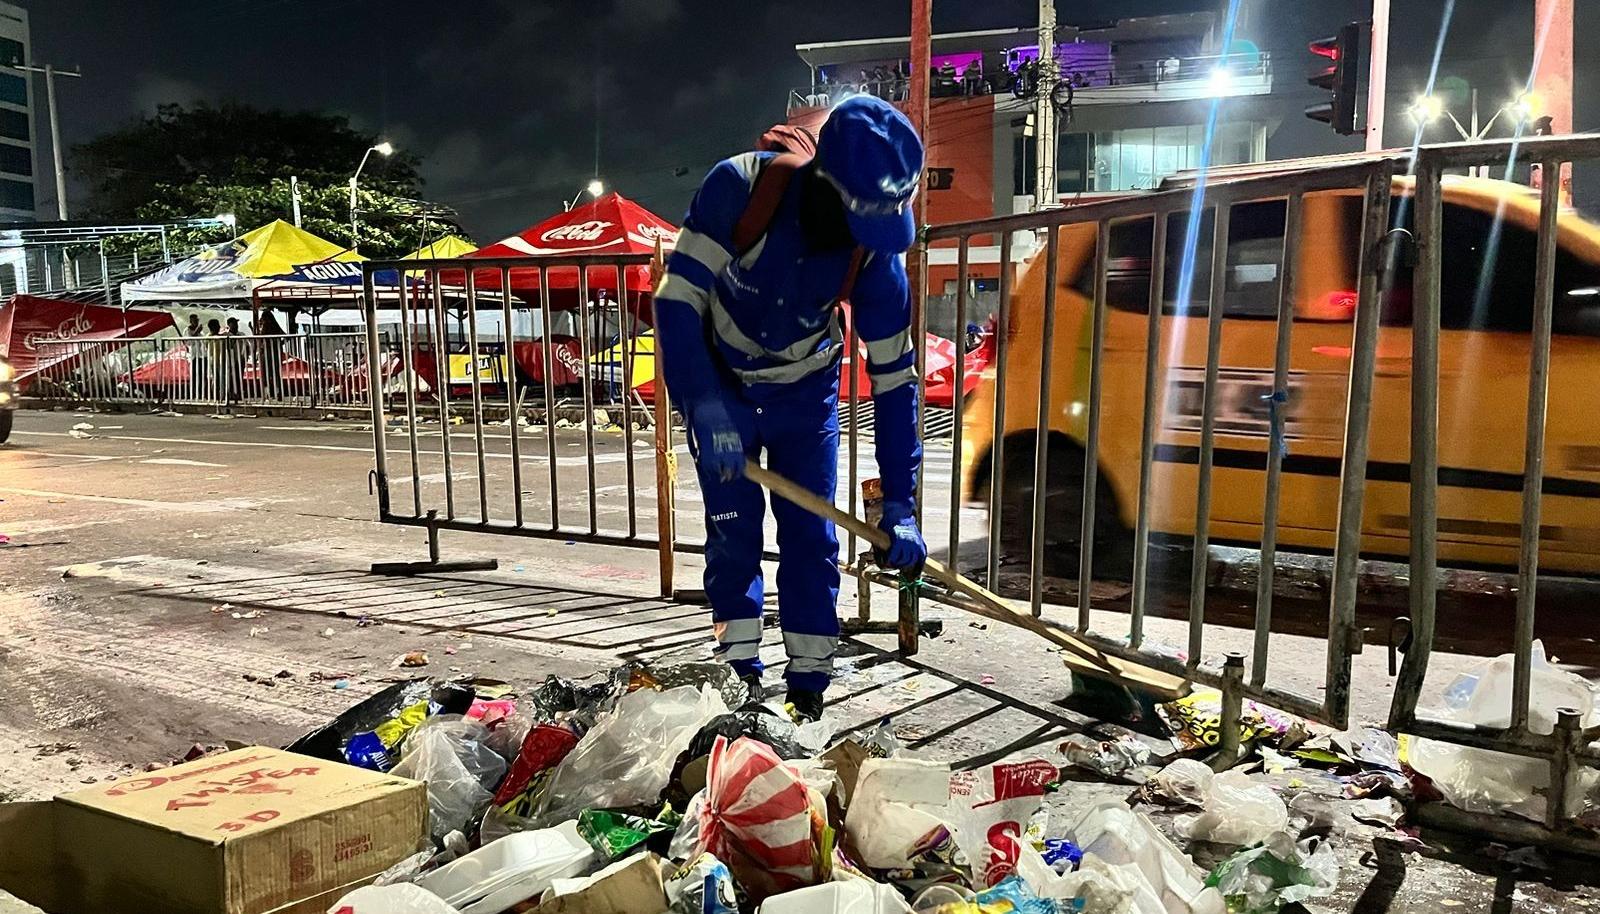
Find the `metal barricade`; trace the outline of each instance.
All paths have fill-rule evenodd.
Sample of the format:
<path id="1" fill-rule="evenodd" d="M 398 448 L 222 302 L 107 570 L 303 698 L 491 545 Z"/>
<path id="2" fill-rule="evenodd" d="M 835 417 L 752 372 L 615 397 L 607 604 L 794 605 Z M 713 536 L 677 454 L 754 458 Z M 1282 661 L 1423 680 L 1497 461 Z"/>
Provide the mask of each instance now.
<path id="1" fill-rule="evenodd" d="M 1210 185 L 1200 194 L 1184 190 L 1036 213 L 930 227 L 927 242 L 954 241 L 958 247 L 957 313 L 965 320 L 969 286 L 964 280 L 974 237 L 1000 235 L 1001 264 L 1008 264 L 1015 231 L 1043 232 L 1042 259 L 1033 268 L 1043 273 L 1042 307 L 1028 339 L 1015 338 L 1018 300 L 1014 277 L 1002 268 L 998 340 L 991 387 L 992 447 L 979 462 L 987 467 L 987 552 L 983 565 L 992 588 L 1000 577 L 1002 540 L 1019 524 L 1031 529 L 1025 599 L 1033 616 L 1086 637 L 1107 652 L 1240 695 L 1247 695 L 1314 719 L 1342 724 L 1346 718 L 1351 655 L 1361 647 L 1353 622 L 1370 385 L 1377 326 L 1378 264 L 1374 255 L 1388 218 L 1390 162 L 1376 162 Z M 1205 651 L 1208 537 L 1223 323 L 1228 300 L 1230 214 L 1234 206 L 1264 199 L 1296 200 L 1303 194 L 1344 190 L 1362 195 L 1360 282 L 1349 375 L 1352 408 L 1345 423 L 1345 458 L 1340 479 L 1340 527 L 1335 548 L 1334 594 L 1330 611 L 1326 690 L 1319 694 L 1294 693 L 1268 686 L 1264 676 L 1244 678 L 1241 656 L 1230 655 L 1222 664 L 1208 663 Z M 1098 486 L 1102 455 L 1100 441 L 1110 239 L 1113 227 L 1139 220 L 1149 222 L 1150 293 L 1142 305 L 1147 317 L 1142 430 L 1138 451 L 1139 479 L 1133 595 L 1127 636 L 1112 637 L 1095 631 L 1092 587 L 1079 584 L 1074 611 L 1067 618 L 1050 619 L 1044 598 L 1048 493 L 1061 477 L 1081 480 L 1077 551 L 1078 582 L 1094 580 Z M 1202 217 L 1212 221 L 1210 287 L 1204 311 L 1180 297 L 1179 316 L 1205 315 L 1203 383 L 1195 461 L 1197 466 L 1186 650 L 1147 650 L 1144 624 L 1149 601 L 1150 483 L 1162 384 L 1158 375 L 1168 230 L 1176 213 L 1191 230 L 1185 246 L 1193 254 Z M 1089 245 L 1094 253 L 1080 272 L 1089 276 L 1087 327 L 1059 328 L 1057 317 L 1066 232 L 1076 252 Z M 967 418 L 953 424 L 949 516 L 947 535 L 950 564 L 959 563 L 962 544 L 964 436 Z M 1083 333 L 1080 349 L 1090 357 L 1059 369 L 1051 363 L 1062 331 Z M 1081 437 L 1069 445 L 1048 433 L 1062 407 L 1081 419 Z M 1289 205 L 1282 262 L 1293 263 L 1302 244 L 1297 207 Z M 1037 389 L 1013 390 L 1012 371 L 1019 357 L 1037 368 Z M 1008 421 L 1021 401 L 1033 414 L 1032 435 L 1008 436 Z M 1005 493 L 1020 485 L 1031 493 L 1022 518 L 1007 516 Z M 1076 373 L 1071 404 L 1054 403 L 1059 371 Z M 1279 283 L 1280 311 L 1290 308 L 1294 293 L 1292 276 Z M 1257 614 L 1257 639 L 1263 643 L 1270 625 L 1270 610 Z M 1067 454 L 1076 461 L 1053 478 L 1051 461 Z M 1007 446 L 1031 450 L 1031 461 L 1005 457 Z M 933 599 L 960 604 L 960 598 L 934 592 Z M 1032 478 L 1007 480 L 1022 465 Z M 1287 371 L 1286 352 L 1280 352 L 1277 374 Z"/>
<path id="2" fill-rule="evenodd" d="M 1516 840 L 1547 841 L 1590 853 L 1600 852 L 1600 842 L 1575 835 L 1571 821 L 1584 810 L 1577 772 L 1583 767 L 1600 767 L 1599 729 L 1592 708 L 1558 707 L 1553 720 L 1536 729 L 1531 714 L 1535 609 L 1539 585 L 1541 538 L 1548 539 L 1540 520 L 1547 488 L 1565 481 L 1547 477 L 1545 463 L 1558 259 L 1571 261 L 1558 229 L 1566 171 L 1572 163 L 1600 159 L 1600 135 L 1448 144 L 1420 149 L 1415 161 L 1416 259 L 1413 290 L 1412 399 L 1411 407 L 1410 618 L 1414 642 L 1399 673 L 1388 722 L 1391 729 L 1463 746 L 1500 751 L 1547 761 L 1550 767 L 1544 825 L 1504 818 L 1471 817 L 1439 805 L 1428 809 L 1432 822 L 1469 825 Z M 1540 182 L 1529 343 L 1514 630 L 1512 634 L 1513 684 L 1507 726 L 1469 726 L 1417 714 L 1435 640 L 1437 599 L 1440 465 L 1441 292 L 1445 251 L 1443 184 L 1445 170 L 1500 165 L 1510 177 L 1521 162 L 1536 168 Z M 1563 390 L 1565 397 L 1582 396 L 1581 390 Z M 1561 302 L 1569 315 L 1575 300 Z M 1590 294 L 1584 287 L 1566 293 Z"/>
<path id="3" fill-rule="evenodd" d="M 370 407 L 366 370 L 368 346 L 365 332 L 284 335 L 243 335 L 188 337 L 164 335 L 128 340 L 94 341 L 72 340 L 36 344 L 36 357 L 42 367 L 19 380 L 24 396 L 35 402 L 89 405 L 194 408 L 216 411 L 237 408 L 291 408 L 365 411 Z M 379 347 L 380 360 L 396 358 L 388 347 Z"/>
<path id="4" fill-rule="evenodd" d="M 975 428 L 970 405 L 957 400 L 946 531 L 929 522 L 934 503 L 921 503 L 929 542 L 948 543 L 947 564 L 960 562 L 965 499 L 977 495 L 988 519 L 980 571 L 999 589 L 1004 536 L 1020 528 L 1028 533 L 1019 603 L 1051 626 L 1074 632 L 1107 652 L 1221 689 L 1223 754 L 1237 750 L 1239 704 L 1246 697 L 1340 728 L 1350 723 L 1353 657 L 1363 645 L 1356 617 L 1364 532 L 1364 518 L 1372 428 L 1393 418 L 1373 416 L 1374 379 L 1394 377 L 1396 360 L 1406 357 L 1411 374 L 1408 452 L 1385 461 L 1378 480 L 1408 485 L 1410 504 L 1398 520 L 1409 539 L 1410 645 L 1393 691 L 1389 729 L 1464 746 L 1544 759 L 1552 768 L 1544 827 L 1501 816 L 1473 827 L 1594 851 L 1565 828 L 1582 808 L 1576 770 L 1600 764 L 1592 708 L 1563 708 L 1537 731 L 1530 727 L 1535 605 L 1538 581 L 1556 261 L 1572 257 L 1558 244 L 1559 176 L 1571 161 L 1600 158 L 1600 137 L 1585 135 L 1428 147 L 1321 166 L 1311 161 L 1133 198 L 928 228 L 924 243 L 956 246 L 958 320 L 967 320 L 969 255 L 979 236 L 999 236 L 998 349 L 975 403 L 989 408 L 993 427 Z M 1522 498 L 1515 629 L 1510 642 L 1515 668 L 1509 727 L 1469 727 L 1417 713 L 1434 643 L 1438 584 L 1440 328 L 1444 174 L 1473 166 L 1504 165 L 1509 179 L 1519 158 L 1542 174 L 1531 325 L 1524 458 L 1515 479 Z M 1349 336 L 1341 345 L 1316 347 L 1324 356 L 1345 358 L 1337 459 L 1316 469 L 1339 480 L 1331 532 L 1325 667 L 1315 689 L 1287 690 L 1269 682 L 1274 588 L 1285 489 L 1306 473 L 1307 460 L 1288 456 L 1294 426 L 1293 394 L 1307 372 L 1294 358 L 1302 250 L 1331 240 L 1307 235 L 1307 209 L 1329 193 L 1360 201 L 1358 262 L 1349 299 Z M 1218 470 L 1241 467 L 1236 448 L 1219 465 L 1218 437 L 1239 435 L 1239 418 L 1222 418 L 1220 398 L 1241 386 L 1238 346 L 1223 344 L 1240 273 L 1263 265 L 1241 264 L 1230 251 L 1231 217 L 1247 204 L 1279 200 L 1281 245 L 1267 265 L 1276 273 L 1275 307 L 1246 316 L 1276 325 L 1259 399 L 1261 447 L 1247 465 L 1263 473 L 1251 648 L 1215 657 L 1211 542 L 1218 529 L 1235 542 L 1245 525 L 1214 512 Z M 1129 385 L 1118 386 L 1119 406 L 1137 412 L 1137 449 L 1115 447 L 1102 439 L 1106 399 L 1108 307 L 1130 307 L 1107 290 L 1121 268 L 1113 232 L 1136 222 L 1148 227 L 1140 257 L 1150 264 L 1148 284 L 1134 293 L 1145 320 L 1142 346 L 1125 346 L 1116 357 L 1142 362 L 1143 387 L 1135 408 Z M 1106 461 L 1134 461 L 1131 592 L 1122 625 L 1095 605 L 1094 582 Z M 1152 504 L 1164 499 L 1192 504 L 1192 527 L 1181 533 L 1188 555 L 1185 643 L 1159 646 L 1149 636 L 1155 546 L 1179 538 L 1152 521 Z M 1062 477 L 1071 479 L 1076 582 L 1063 605 L 1044 599 L 1047 558 L 1061 558 L 1047 538 Z M 1386 371 L 1379 372 L 1378 334 L 1404 306 L 1409 285 L 1410 353 L 1384 352 Z M 1155 492 L 1156 467 L 1178 461 L 1195 467 L 1191 492 Z M 1015 232 L 1041 234 L 1040 255 L 1019 278 L 1008 270 Z M 1204 317 L 1203 337 L 1185 349 L 1169 321 Z M 1173 413 L 1180 403 L 1195 403 L 1192 423 L 1176 434 Z M 1435 804 L 1428 814 L 1448 825 L 1466 815 Z M 978 429 L 991 444 L 980 454 L 962 439 Z M 1202 230 L 1210 235 L 1210 266 L 1195 256 Z M 924 589 L 921 596 L 960 606 L 960 596 Z M 1490 275 L 1498 251 L 1472 249 Z M 1028 412 L 1032 435 L 1016 435 L 1018 412 Z M 1162 288 L 1174 274 L 1205 307 L 1194 308 L 1188 289 Z M 1514 194 L 1508 184 L 1475 190 L 1476 194 Z M 1445 485 L 1461 485 L 1461 471 L 1447 468 Z M 1061 304 L 1070 293 L 1084 304 L 1070 313 Z M 1030 302 L 1037 312 L 1020 324 L 1017 311 Z M 892 584 L 890 577 L 863 566 L 866 577 Z M 1076 352 L 1072 365 L 1052 365 L 1052 358 Z M 1047 431 L 1064 426 L 1071 431 L 1052 442 Z M 1064 457 L 1072 463 L 1065 475 L 1052 469 Z M 1016 285 L 1025 281 L 1033 298 L 1025 302 Z M 1181 225 L 1189 237 L 1167 243 Z M 1189 260 L 1174 273 L 1171 255 Z"/>
<path id="5" fill-rule="evenodd" d="M 390 563 L 374 568 L 396 574 L 439 568 L 437 532 L 453 530 L 671 550 L 673 542 L 641 533 L 635 434 L 652 420 L 632 391 L 641 324 L 630 318 L 629 302 L 649 302 L 647 286 L 638 273 L 652 262 L 648 255 L 595 256 L 525 259 L 464 258 L 365 263 L 363 273 L 369 348 L 379 347 L 379 323 L 397 323 L 398 352 L 387 370 L 370 361 L 368 388 L 385 392 L 371 399 L 376 465 L 373 479 L 382 522 L 424 527 L 430 532 L 430 562 Z M 590 285 L 604 282 L 623 304 L 616 341 L 592 339 Z M 531 335 L 535 317 L 552 314 L 552 295 L 577 312 L 577 352 L 558 351 L 550 332 Z M 671 530 L 658 519 L 671 511 L 673 473 L 660 471 L 671 455 L 670 431 L 656 422 L 656 531 Z M 470 371 L 464 383 L 452 382 L 450 315 L 458 315 L 458 333 Z M 396 472 L 386 433 L 404 434 L 403 466 Z M 580 389 L 565 408 L 557 395 L 557 373 Z M 621 463 L 622 480 L 602 487 L 599 466 Z M 619 447 L 600 455 L 598 437 L 620 429 Z M 595 393 L 616 386 L 625 394 L 601 410 Z M 479 325 L 496 324 L 500 338 L 491 355 Z M 562 499 L 576 491 L 584 495 L 579 511 Z M 620 357 L 620 386 L 605 368 Z M 670 568 L 663 562 L 663 589 L 670 593 Z M 456 485 L 463 477 L 472 481 L 465 499 Z M 563 457 L 562 448 L 580 448 L 583 457 Z M 542 435 L 523 429 L 542 419 Z M 543 480 L 528 470 L 543 463 Z M 528 403 L 535 394 L 541 403 L 537 412 Z M 409 495 L 394 493 L 395 487 L 409 487 Z M 579 474 L 561 472 L 576 463 Z M 492 366 L 487 378 L 478 366 Z"/>

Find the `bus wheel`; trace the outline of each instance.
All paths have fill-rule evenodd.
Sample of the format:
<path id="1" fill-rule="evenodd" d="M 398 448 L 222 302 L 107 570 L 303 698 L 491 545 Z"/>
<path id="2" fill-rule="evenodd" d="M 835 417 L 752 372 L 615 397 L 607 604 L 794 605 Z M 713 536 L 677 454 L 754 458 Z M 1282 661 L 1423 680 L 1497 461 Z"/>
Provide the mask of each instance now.
<path id="1" fill-rule="evenodd" d="M 1076 577 L 1078 573 L 1082 519 L 1084 453 L 1081 447 L 1063 436 L 1052 434 L 1046 462 L 1047 480 L 1043 515 L 1044 529 L 1044 574 L 1057 577 Z M 1001 510 L 1002 552 L 1009 563 L 1027 564 L 1031 555 L 1033 532 L 1035 437 L 1031 432 L 1007 437 L 1005 444 L 1005 470 Z M 1092 572 L 1097 580 L 1127 580 L 1131 579 L 1133 533 L 1123 526 L 1116 497 L 1102 477 L 1096 486 L 1095 539 Z"/>

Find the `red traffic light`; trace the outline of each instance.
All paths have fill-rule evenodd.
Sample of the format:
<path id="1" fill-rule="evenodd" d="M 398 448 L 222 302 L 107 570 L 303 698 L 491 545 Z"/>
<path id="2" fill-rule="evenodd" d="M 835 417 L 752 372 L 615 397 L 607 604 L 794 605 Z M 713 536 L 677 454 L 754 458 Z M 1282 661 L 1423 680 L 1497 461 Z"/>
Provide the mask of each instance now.
<path id="1" fill-rule="evenodd" d="M 1341 52 L 1340 45 L 1342 36 L 1336 35 L 1308 42 L 1308 49 L 1311 53 L 1337 61 Z"/>

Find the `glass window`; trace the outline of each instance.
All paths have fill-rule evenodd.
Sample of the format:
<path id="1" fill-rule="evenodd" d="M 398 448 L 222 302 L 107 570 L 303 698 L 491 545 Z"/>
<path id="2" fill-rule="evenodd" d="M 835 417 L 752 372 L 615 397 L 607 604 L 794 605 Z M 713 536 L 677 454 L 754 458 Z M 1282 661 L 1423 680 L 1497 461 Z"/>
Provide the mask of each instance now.
<path id="1" fill-rule="evenodd" d="M 26 106 L 28 105 L 27 82 L 23 77 L 8 73 L 0 73 L 0 101 Z"/>
<path id="2" fill-rule="evenodd" d="M 1531 333 L 1537 253 L 1537 233 L 1506 221 L 1497 222 L 1492 213 L 1448 203 L 1443 206 L 1443 228 L 1440 303 L 1440 320 L 1442 329 L 1468 329 Z M 1553 331 L 1558 334 L 1600 336 L 1600 265 L 1563 247 L 1556 252 Z M 1399 266 L 1385 300 L 1383 323 L 1391 325 L 1410 326 L 1414 270 L 1410 264 Z M 1408 229 L 1414 224 L 1414 206 L 1396 199 L 1395 211 Z"/>
<path id="3" fill-rule="evenodd" d="M 17 146 L 0 142 L 0 172 L 29 176 L 33 175 L 33 165 L 31 152 L 27 147 Z"/>
<path id="4" fill-rule="evenodd" d="M 0 136 L 27 141 L 31 138 L 28 113 L 6 109 L 0 109 Z"/>
<path id="5" fill-rule="evenodd" d="M 1281 199 L 1236 204 L 1231 211 L 1225 292 L 1225 317 L 1275 320 L 1277 315 L 1286 202 Z M 1203 316 L 1209 313 L 1212 249 L 1215 227 L 1215 208 L 1207 208 L 1199 219 L 1188 306 L 1181 311 L 1185 316 Z M 1190 225 L 1190 213 L 1177 211 L 1168 217 L 1163 313 L 1180 314 L 1181 281 L 1185 266 L 1184 252 Z"/>
<path id="6" fill-rule="evenodd" d="M 0 37 L 0 64 L 13 65 L 27 63 L 24 45 L 13 39 Z"/>
<path id="7" fill-rule="evenodd" d="M 35 207 L 34 196 L 34 188 L 32 183 L 4 179 L 0 179 L 0 207 L 19 210 L 33 211 Z"/>

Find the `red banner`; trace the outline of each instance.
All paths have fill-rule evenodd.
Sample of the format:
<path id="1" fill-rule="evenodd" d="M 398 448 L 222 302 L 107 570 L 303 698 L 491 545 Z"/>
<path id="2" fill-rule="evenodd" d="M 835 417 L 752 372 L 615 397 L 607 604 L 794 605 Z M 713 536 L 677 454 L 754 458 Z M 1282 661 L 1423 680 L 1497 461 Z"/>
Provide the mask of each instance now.
<path id="1" fill-rule="evenodd" d="M 11 363 L 23 387 L 32 375 L 75 358 L 82 348 L 71 344 L 81 342 L 105 342 L 125 338 L 143 338 L 175 326 L 172 315 L 164 311 L 116 308 L 17 293 L 0 310 L 0 351 Z"/>

